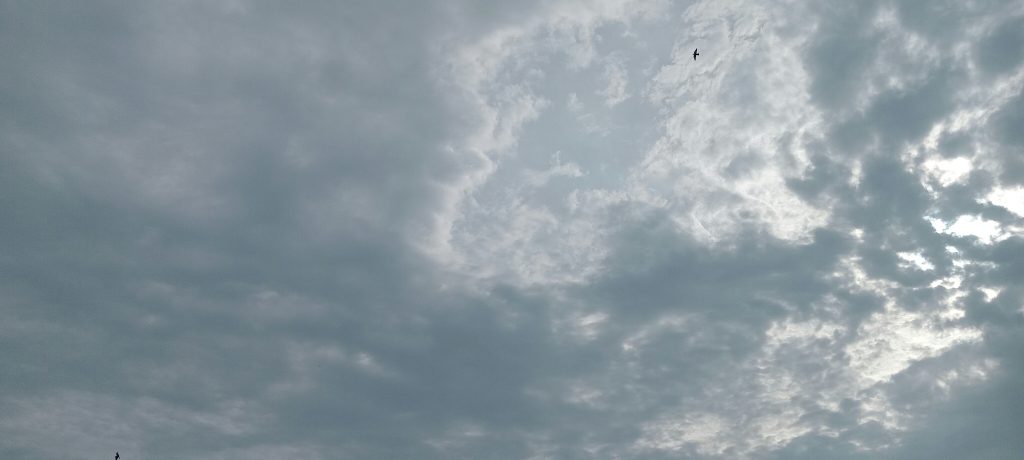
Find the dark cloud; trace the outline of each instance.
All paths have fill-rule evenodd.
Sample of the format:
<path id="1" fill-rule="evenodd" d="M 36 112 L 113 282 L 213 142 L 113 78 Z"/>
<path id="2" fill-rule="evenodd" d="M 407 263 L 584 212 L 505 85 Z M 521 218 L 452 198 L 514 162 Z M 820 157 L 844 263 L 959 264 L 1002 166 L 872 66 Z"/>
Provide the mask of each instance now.
<path id="1" fill-rule="evenodd" d="M 998 74 L 1013 70 L 1024 61 L 1024 25 L 1024 18 L 1018 17 L 1011 17 L 1004 21 L 986 35 L 978 44 L 976 49 L 978 65 L 985 71 Z"/>
<path id="2" fill-rule="evenodd" d="M 827 109 L 840 110 L 849 108 L 847 104 L 855 104 L 865 82 L 865 75 L 875 58 L 880 41 L 880 37 L 872 32 L 869 24 L 878 8 L 876 2 L 859 2 L 855 4 L 838 5 L 823 5 L 818 13 L 820 36 L 808 46 L 806 64 L 813 78 L 810 90 L 814 100 Z"/>
<path id="3" fill-rule="evenodd" d="M 1024 122 L 1024 92 L 1020 92 L 1011 99 L 998 111 L 992 115 L 992 125 L 996 139 L 1014 148 L 1018 148 L 1024 145 L 1024 136 L 1019 128 Z"/>

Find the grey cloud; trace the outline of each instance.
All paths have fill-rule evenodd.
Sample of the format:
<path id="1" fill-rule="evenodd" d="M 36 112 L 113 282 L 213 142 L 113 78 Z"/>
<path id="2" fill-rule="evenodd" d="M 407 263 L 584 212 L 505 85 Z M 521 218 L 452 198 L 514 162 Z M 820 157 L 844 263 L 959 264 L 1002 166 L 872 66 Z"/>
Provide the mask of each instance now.
<path id="1" fill-rule="evenodd" d="M 929 75 L 923 84 L 906 90 L 894 90 L 885 92 L 874 99 L 865 113 L 833 128 L 834 139 L 848 152 L 863 151 L 877 148 L 888 149 L 899 149 L 904 142 L 920 140 L 934 124 L 953 109 L 952 99 L 955 89 L 960 82 L 947 67 Z"/>
<path id="2" fill-rule="evenodd" d="M 123 398 L 156 397 L 170 405 L 195 409 L 196 418 L 224 399 L 261 400 L 269 386 L 290 373 L 284 350 L 290 342 L 312 336 L 328 344 L 374 346 L 363 336 L 385 326 L 363 315 L 377 308 L 409 308 L 420 303 L 399 292 L 425 276 L 408 251 L 408 238 L 439 195 L 431 184 L 457 168 L 439 147 L 452 128 L 451 105 L 440 99 L 427 76 L 431 65 L 426 40 L 407 42 L 378 28 L 385 17 L 409 35 L 426 35 L 438 13 L 426 4 L 423 13 L 394 15 L 384 10 L 310 4 L 302 14 L 285 11 L 220 12 L 213 4 L 194 9 L 81 5 L 51 11 L 44 5 L 6 4 L 4 61 L 19 72 L 5 72 L 2 92 L 19 104 L 4 110 L 4 215 L 5 315 L 17 319 L 5 334 L 4 363 L 16 372 L 3 383 L 5 397 L 27 397 L 67 389 Z M 153 455 L 184 456 L 224 448 L 225 438 L 193 432 L 177 440 L 158 425 L 118 441 L 116 431 L 105 445 L 130 442 Z M 4 449 L 27 459 L 46 455 L 32 449 L 42 433 L 19 429 L 4 442 Z M 280 293 L 291 302 L 271 297 L 267 308 L 256 305 L 262 292 Z M 297 431 L 286 430 L 270 439 L 305 442 Z M 93 457 L 96 453 L 63 444 L 68 454 Z M 231 443 L 254 443 L 258 438 L 242 436 Z M 255 411 L 272 410 L 265 400 Z"/>
<path id="3" fill-rule="evenodd" d="M 821 34 L 807 49 L 807 65 L 814 79 L 811 88 L 811 93 L 816 101 L 828 109 L 846 109 L 841 105 L 855 102 L 864 82 L 864 72 L 873 61 L 879 42 L 879 37 L 872 35 L 867 27 L 877 7 L 875 2 L 859 2 L 855 4 L 833 5 L 823 5 L 817 16 L 822 22 L 820 26 Z"/>
<path id="4" fill-rule="evenodd" d="M 1016 96 L 1011 99 L 997 112 L 992 115 L 992 126 L 996 139 L 1007 144 L 1012 148 L 1019 148 L 1024 146 L 1024 134 L 1021 134 L 1020 126 L 1024 125 L 1024 92 L 1019 92 Z"/>
<path id="5" fill-rule="evenodd" d="M 941 137 L 943 155 L 970 154 L 990 137 L 1003 149 L 992 154 L 999 174 L 984 169 L 933 197 L 898 155 L 959 107 L 958 88 L 1011 74 L 1020 68 L 1018 18 L 1007 19 L 973 45 L 984 77 L 973 77 L 959 61 L 943 60 L 933 68 L 889 69 L 919 73 L 922 80 L 869 96 L 865 82 L 882 66 L 870 23 L 882 4 L 807 7 L 819 29 L 802 51 L 812 100 L 824 114 L 822 131 L 789 136 L 787 147 L 792 165 L 799 149 L 808 151 L 811 167 L 786 183 L 802 200 L 832 212 L 827 224 L 802 243 L 780 240 L 751 223 L 730 240 L 712 245 L 680 232 L 670 215 L 647 202 L 626 199 L 593 222 L 610 233 L 602 269 L 580 283 L 531 285 L 452 273 L 416 246 L 449 196 L 444 185 L 479 167 L 448 148 L 480 125 L 472 102 L 437 77 L 451 48 L 536 17 L 539 6 L 416 2 L 349 4 L 318 2 L 279 8 L 266 4 L 76 4 L 0 3 L 0 239 L 0 314 L 0 365 L 0 456 L 7 458 L 100 458 L 117 449 L 124 458 L 588 458 L 930 458 L 948 453 L 967 458 L 1004 458 L 1022 447 L 1013 431 L 1023 416 L 1013 392 L 1021 386 L 1024 255 L 1019 235 L 986 246 L 935 231 L 924 218 L 976 214 L 1005 224 L 1020 221 L 1007 211 L 976 199 L 996 184 L 1016 182 L 1021 95 L 1007 101 L 977 133 Z M 942 324 L 949 330 L 970 326 L 985 332 L 983 341 L 915 362 L 890 380 L 828 399 L 849 383 L 847 346 L 862 338 L 860 327 L 892 301 L 911 313 L 937 311 L 951 291 L 930 281 L 959 272 L 963 279 L 965 317 Z M 582 169 L 611 176 L 649 139 L 562 138 L 561 125 L 552 123 L 521 134 L 523 149 L 544 156 L 563 144 L 588 147 L 571 159 L 585 163 L 589 151 L 615 142 L 615 150 Z M 898 3 L 899 23 L 948 49 L 969 23 L 1001 5 L 975 4 L 958 16 L 936 7 Z M 717 413 L 730 430 L 666 450 L 639 447 L 653 422 Z M 942 393 L 932 385 L 939 375 L 988 359 L 999 363 L 986 379 Z M 834 324 L 837 332 L 769 349 L 772 328 L 785 323 Z M 912 419 L 906 432 L 883 427 L 860 398 L 875 390 Z M 631 136 L 649 136 L 640 126 L 660 111 L 635 96 L 617 106 Z M 778 444 L 758 444 L 757 417 L 813 428 Z M 727 179 L 740 181 L 775 158 L 750 153 L 725 166 Z M 861 287 L 841 273 L 854 258 L 867 276 L 896 286 L 885 295 Z M 576 88 L 564 65 L 542 60 L 552 94 Z M 672 22 L 661 19 L 644 48 L 655 54 L 670 52 Z M 920 250 L 936 267 L 928 273 L 902 269 L 895 252 Z M 765 386 L 770 372 L 783 372 L 803 385 L 795 397 Z M 723 82 L 749 100 L 768 97 L 743 75 Z M 644 64 L 627 60 L 631 94 L 641 94 Z M 644 33 L 613 26 L 597 49 Z M 566 206 L 553 194 L 537 198 L 556 211 Z M 988 302 L 980 289 L 989 285 L 1003 290 Z M 848 183 L 855 165 L 863 172 L 858 184 Z M 677 5 L 668 16 L 680 18 L 688 5 Z"/>
<path id="6" fill-rule="evenodd" d="M 1024 408 L 1011 394 L 1021 383 L 1022 368 L 1021 351 L 1024 344 L 1021 340 L 1021 329 L 1024 324 L 1018 310 L 1022 298 L 1018 288 L 1010 288 L 1015 292 L 996 301 L 994 305 L 987 305 L 977 297 L 973 298 L 970 317 L 986 325 L 986 339 L 983 350 L 973 349 L 961 354 L 961 359 L 977 364 L 984 357 L 998 359 L 999 366 L 990 379 L 975 386 L 957 390 L 935 403 L 924 404 L 919 416 L 925 422 L 917 429 L 908 434 L 899 447 L 892 452 L 893 458 L 929 458 L 937 455 L 966 456 L 981 458 L 1010 458 L 1022 448 L 1021 441 L 1011 434 L 1013 424 L 1024 414 Z M 914 398 L 910 374 L 893 382 L 894 392 L 903 393 L 903 398 Z M 918 378 L 919 385 L 932 386 L 934 373 L 923 372 Z M 927 364 L 942 366 L 942 361 Z M 992 315 L 997 310 L 1003 310 L 997 315 Z M 943 438 L 948 442 L 937 442 Z"/>
<path id="7" fill-rule="evenodd" d="M 603 301 L 615 306 L 617 316 L 648 318 L 675 308 L 685 311 L 732 317 L 734 308 L 744 312 L 739 315 L 772 316 L 772 308 L 762 311 L 762 306 L 745 304 L 763 294 L 789 297 L 799 305 L 805 304 L 821 295 L 823 286 L 817 284 L 822 274 L 830 271 L 838 256 L 848 248 L 843 236 L 827 231 L 818 231 L 812 244 L 796 248 L 761 238 L 747 238 L 737 247 L 721 252 L 708 250 L 691 241 L 677 241 L 665 220 L 652 216 L 641 226 L 626 229 L 618 236 L 617 253 L 610 256 L 616 266 L 624 269 L 595 284 L 594 301 Z M 649 247 L 648 241 L 664 241 Z M 734 294 L 747 298 L 733 298 Z"/>
<path id="8" fill-rule="evenodd" d="M 969 133 L 958 133 L 952 134 L 944 132 L 939 141 L 939 150 L 942 155 L 948 157 L 954 157 L 971 151 L 973 138 Z"/>
<path id="9" fill-rule="evenodd" d="M 841 120 L 832 128 L 836 150 L 825 149 L 813 157 L 810 176 L 790 182 L 790 187 L 808 199 L 819 199 L 823 196 L 840 197 L 836 219 L 865 230 L 865 246 L 858 252 L 870 274 L 898 282 L 902 286 L 919 286 L 915 295 L 897 299 L 907 305 L 927 305 L 939 302 L 935 290 L 923 286 L 933 277 L 901 271 L 896 267 L 893 250 L 921 248 L 939 273 L 955 270 L 944 248 L 952 244 L 975 260 L 991 260 L 987 254 L 1000 254 L 992 269 L 970 268 L 965 279 L 968 286 L 990 285 L 1005 286 L 1003 293 L 991 305 L 975 293 L 968 304 L 966 321 L 986 328 L 985 346 L 920 362 L 893 378 L 889 393 L 919 416 L 916 426 L 891 448 L 878 451 L 858 452 L 844 443 L 814 435 L 803 436 L 770 455 L 774 458 L 927 458 L 937 456 L 995 458 L 1010 458 L 1021 447 L 1005 429 L 1022 415 L 1014 403 L 997 407 L 987 405 L 1010 397 L 1002 393 L 1018 379 L 1020 362 L 1015 334 L 1021 320 L 1015 263 L 1008 262 L 1020 240 L 1017 236 L 983 251 L 971 245 L 970 241 L 937 234 L 920 218 L 930 209 L 951 220 L 962 214 L 979 214 L 1002 223 L 1016 220 L 1003 210 L 978 204 L 977 198 L 995 184 L 989 172 L 975 170 L 966 182 L 943 191 L 937 204 L 899 164 L 889 159 L 905 141 L 917 142 L 937 121 L 955 108 L 955 93 L 969 81 L 955 67 L 960 64 L 945 63 L 919 86 L 906 92 L 882 93 L 860 119 Z M 934 380 L 958 360 L 975 364 L 997 355 L 1001 368 L 984 384 L 935 397 Z M 1008 19 L 976 45 L 983 70 L 1003 73 L 1017 67 L 1016 50 L 1005 50 L 1015 38 L 1014 19 Z M 952 8 L 940 17 L 928 16 L 936 11 L 930 3 L 923 11 L 902 2 L 899 9 L 907 27 L 922 31 L 945 45 L 957 34 L 958 24 L 969 21 L 973 13 L 957 19 Z M 1014 124 L 1016 109 L 1022 105 L 1016 95 L 993 116 L 989 125 L 998 140 L 1011 145 L 1016 144 Z M 858 191 L 841 185 L 850 174 L 843 157 L 876 147 L 881 158 L 866 158 Z M 981 131 L 943 138 L 939 149 L 951 156 L 974 153 Z M 841 92 L 841 86 L 825 92 L 824 82 L 848 81 L 815 71 L 818 102 L 828 109 L 835 106 L 826 96 Z M 993 156 L 1002 166 L 1000 180 L 1014 184 L 1014 155 L 1007 152 Z M 812 71 L 823 65 L 825 52 L 814 48 L 807 58 Z M 874 443 L 895 441 L 881 428 L 864 435 Z M 841 433 L 840 439 L 851 440 L 852 430 Z M 969 6 L 974 12 L 994 10 Z M 874 137 L 880 144 L 868 142 Z"/>
<path id="10" fill-rule="evenodd" d="M 1024 61 L 1024 25 L 1024 18 L 1018 17 L 1011 17 L 1001 23 L 978 43 L 976 51 L 978 63 L 983 70 L 993 73 L 1003 73 L 1013 70 Z"/>
<path id="11" fill-rule="evenodd" d="M 962 38 L 967 29 L 966 25 L 984 18 L 994 11 L 1004 11 L 1007 6 L 1012 5 L 1012 1 L 998 0 L 986 0 L 959 2 L 942 0 L 932 2 L 920 0 L 900 0 L 892 3 L 899 16 L 901 24 L 908 29 L 923 35 L 932 43 L 945 47 L 953 44 L 957 40 Z"/>

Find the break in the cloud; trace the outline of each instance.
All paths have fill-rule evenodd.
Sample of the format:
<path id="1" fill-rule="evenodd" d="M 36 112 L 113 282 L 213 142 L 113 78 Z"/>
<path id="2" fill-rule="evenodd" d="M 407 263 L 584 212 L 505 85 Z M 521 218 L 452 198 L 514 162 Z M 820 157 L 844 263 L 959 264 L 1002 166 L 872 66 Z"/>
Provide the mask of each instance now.
<path id="1" fill-rule="evenodd" d="M 798 1 L 569 0 L 486 4 L 467 2 L 306 3 L 287 6 L 245 1 L 58 4 L 0 1 L 0 239 L 0 312 L 0 456 L 7 458 L 202 458 L 594 458 L 1016 458 L 1024 448 L 1018 428 L 1024 417 L 1024 193 L 1024 7 L 1020 1 L 835 3 Z"/>

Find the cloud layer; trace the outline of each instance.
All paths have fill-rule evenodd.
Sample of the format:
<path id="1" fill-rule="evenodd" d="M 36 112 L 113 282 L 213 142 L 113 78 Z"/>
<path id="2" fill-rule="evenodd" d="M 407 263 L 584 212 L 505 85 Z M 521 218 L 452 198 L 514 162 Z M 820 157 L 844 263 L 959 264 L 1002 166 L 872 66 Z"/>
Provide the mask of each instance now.
<path id="1" fill-rule="evenodd" d="M 311 459 L 1015 458 L 1024 448 L 1017 428 L 1024 419 L 1024 187 L 1024 6 L 1020 1 L 830 3 L 733 1 L 569 0 L 486 5 L 468 2 L 305 3 L 288 8 L 253 2 L 0 3 L 0 242 L 0 366 L 0 455 L 7 459 L 102 458 L 117 450 L 124 458 Z"/>

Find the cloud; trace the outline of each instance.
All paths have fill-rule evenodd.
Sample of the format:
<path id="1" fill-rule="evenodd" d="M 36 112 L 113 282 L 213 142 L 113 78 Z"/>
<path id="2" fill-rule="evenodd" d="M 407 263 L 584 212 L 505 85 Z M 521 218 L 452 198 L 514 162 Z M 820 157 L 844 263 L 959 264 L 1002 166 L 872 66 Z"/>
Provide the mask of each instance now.
<path id="1" fill-rule="evenodd" d="M 623 66 L 619 63 L 612 61 L 605 65 L 604 73 L 607 80 L 607 87 L 598 94 L 605 96 L 605 104 L 611 108 L 627 99 L 629 96 L 627 92 L 628 80 L 626 71 Z"/>
<path id="2" fill-rule="evenodd" d="M 1020 217 L 1024 217 L 1024 192 L 1024 188 L 1019 187 L 1013 188 L 998 188 L 993 190 L 985 197 L 985 201 L 1004 208 Z"/>
<path id="3" fill-rule="evenodd" d="M 1019 158 L 1023 73 L 1019 31 L 1024 12 L 1017 2 L 868 2 L 841 6 L 819 2 L 567 1 L 482 5 L 467 2 L 347 5 L 316 2 L 285 8 L 246 2 L 0 6 L 0 98 L 0 240 L 0 314 L 0 456 L 7 458 L 95 458 L 117 450 L 126 458 L 682 458 L 1010 458 L 1024 447 L 1015 430 L 1024 414 L 1018 396 L 1024 368 L 1024 217 L 1019 206 L 1024 170 Z"/>

